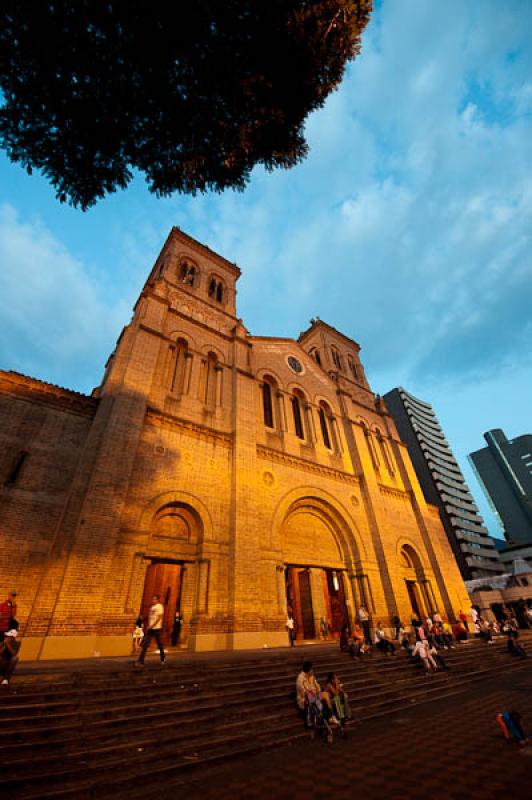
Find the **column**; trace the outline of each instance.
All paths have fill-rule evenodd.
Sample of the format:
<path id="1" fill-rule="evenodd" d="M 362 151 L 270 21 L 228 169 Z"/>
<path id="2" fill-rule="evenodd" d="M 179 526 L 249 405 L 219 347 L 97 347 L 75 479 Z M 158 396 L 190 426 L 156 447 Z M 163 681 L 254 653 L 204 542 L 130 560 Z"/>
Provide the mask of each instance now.
<path id="1" fill-rule="evenodd" d="M 279 389 L 276 393 L 278 413 L 278 417 L 279 421 L 278 427 L 280 431 L 285 432 L 287 429 L 287 425 L 285 404 L 284 395 Z"/>
<path id="2" fill-rule="evenodd" d="M 200 559 L 198 562 L 198 571 L 199 569 L 198 580 L 196 610 L 198 614 L 208 614 L 208 597 L 209 581 L 210 561 L 206 559 Z"/>
<path id="3" fill-rule="evenodd" d="M 320 621 L 322 617 L 327 619 L 327 614 L 323 586 L 323 570 L 314 568 L 309 570 L 314 622 L 315 626 L 315 634 L 317 639 L 320 638 Z"/>
<path id="4" fill-rule="evenodd" d="M 278 607 L 279 611 L 285 615 L 287 614 L 286 586 L 285 579 L 285 569 L 284 565 L 276 565 L 276 575 L 277 597 Z"/>
<path id="5" fill-rule="evenodd" d="M 305 415 L 305 420 L 306 436 L 308 444 L 314 445 L 316 438 L 316 432 L 315 430 L 311 404 L 305 403 L 304 407 Z"/>
<path id="6" fill-rule="evenodd" d="M 185 370 L 183 384 L 183 394 L 188 394 L 190 390 L 191 379 L 193 358 L 193 354 L 188 350 L 185 354 Z"/>

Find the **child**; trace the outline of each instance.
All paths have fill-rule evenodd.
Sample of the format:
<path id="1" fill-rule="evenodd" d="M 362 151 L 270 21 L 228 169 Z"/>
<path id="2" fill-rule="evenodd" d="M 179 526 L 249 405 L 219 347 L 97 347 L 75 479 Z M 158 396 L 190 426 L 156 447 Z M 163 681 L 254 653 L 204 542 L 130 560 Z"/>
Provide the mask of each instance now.
<path id="1" fill-rule="evenodd" d="M 135 653 L 139 652 L 141 647 L 144 636 L 143 621 L 141 617 L 139 616 L 136 621 L 135 626 L 132 637 L 133 641 L 133 652 Z"/>

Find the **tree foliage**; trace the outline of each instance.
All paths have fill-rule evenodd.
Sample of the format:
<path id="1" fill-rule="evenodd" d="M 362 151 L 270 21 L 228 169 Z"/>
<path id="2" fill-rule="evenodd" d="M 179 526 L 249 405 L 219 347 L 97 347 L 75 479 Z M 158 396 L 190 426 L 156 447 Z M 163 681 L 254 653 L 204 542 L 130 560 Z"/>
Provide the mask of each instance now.
<path id="1" fill-rule="evenodd" d="M 188 193 L 244 187 L 255 165 L 290 168 L 307 154 L 303 125 L 308 113 L 321 105 L 341 79 L 347 61 L 355 57 L 371 8 L 371 0 L 195 0 L 171 2 L 136 0 L 56 0 L 4 0 L 0 5 L 0 87 L 4 102 L 0 109 L 0 142 L 12 160 L 29 170 L 38 169 L 54 184 L 58 198 L 85 209 L 110 192 L 126 187 L 135 169 L 145 173 L 150 190 L 161 196 L 177 191 Z"/>

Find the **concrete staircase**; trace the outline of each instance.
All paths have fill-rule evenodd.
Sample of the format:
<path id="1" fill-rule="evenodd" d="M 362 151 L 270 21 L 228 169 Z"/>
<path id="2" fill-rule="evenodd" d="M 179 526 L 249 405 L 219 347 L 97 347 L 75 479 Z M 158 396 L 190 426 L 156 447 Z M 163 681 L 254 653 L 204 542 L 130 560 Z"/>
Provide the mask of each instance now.
<path id="1" fill-rule="evenodd" d="M 45 667 L 16 675 L 11 687 L 0 692 L 0 795 L 23 800 L 146 795 L 145 777 L 155 790 L 158 783 L 182 782 L 190 771 L 228 760 L 240 758 L 264 748 L 285 745 L 308 735 L 295 713 L 291 694 L 303 657 L 312 659 L 320 683 L 329 671 L 337 671 L 347 689 L 355 718 L 360 721 L 399 711 L 421 702 L 439 702 L 449 695 L 469 690 L 473 683 L 501 672 L 530 667 L 532 661 L 516 659 L 506 653 L 506 641 L 501 638 L 492 646 L 474 641 L 443 653 L 452 670 L 426 677 L 410 664 L 402 652 L 391 658 L 375 654 L 356 662 L 331 645 L 244 654 L 236 658 L 178 656 L 161 667 L 157 661 L 148 662 L 144 671 L 135 672 L 129 663 L 108 662 L 102 670 L 89 663 L 82 666 Z M 532 651 L 532 634 L 524 633 L 520 641 Z"/>

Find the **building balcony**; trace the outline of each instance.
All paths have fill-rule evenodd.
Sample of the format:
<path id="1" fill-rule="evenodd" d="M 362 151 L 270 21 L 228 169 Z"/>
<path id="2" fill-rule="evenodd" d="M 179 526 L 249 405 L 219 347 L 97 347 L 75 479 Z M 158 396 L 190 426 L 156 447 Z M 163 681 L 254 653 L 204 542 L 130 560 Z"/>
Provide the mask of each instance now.
<path id="1" fill-rule="evenodd" d="M 442 484 L 437 484 L 438 490 L 439 488 L 441 500 L 445 503 L 449 503 L 455 505 L 460 511 L 464 511 L 468 513 L 477 514 L 479 513 L 479 509 L 473 501 L 472 498 L 468 500 L 468 496 L 461 495 L 458 491 L 454 490 L 449 487 Z"/>
<path id="2" fill-rule="evenodd" d="M 449 519 L 454 528 L 462 528 L 470 532 L 478 534 L 483 534 L 489 535 L 489 530 L 481 524 L 474 524 L 466 520 L 454 516 L 450 516 Z"/>
<path id="3" fill-rule="evenodd" d="M 500 564 L 501 563 L 484 558 L 474 558 L 470 556 L 466 556 L 465 560 L 467 565 L 476 570 L 481 570 L 499 574 L 504 571 L 504 565 Z"/>
<path id="4" fill-rule="evenodd" d="M 466 541 L 482 545 L 486 545 L 486 535 L 482 534 L 475 534 L 469 531 L 463 530 L 454 531 L 459 542 Z"/>
<path id="5" fill-rule="evenodd" d="M 460 519 L 464 519 L 468 521 L 482 525 L 483 521 L 481 517 L 477 514 L 466 511 L 453 505 L 445 505 L 445 509 L 450 516 L 456 517 Z"/>
<path id="6" fill-rule="evenodd" d="M 451 485 L 456 484 L 456 488 L 460 489 L 463 491 L 468 492 L 467 486 L 461 472 L 454 471 L 445 466 L 440 462 L 435 461 L 432 455 L 427 461 L 427 466 L 436 473 L 440 473 L 441 479 L 444 483 L 451 481 Z"/>

